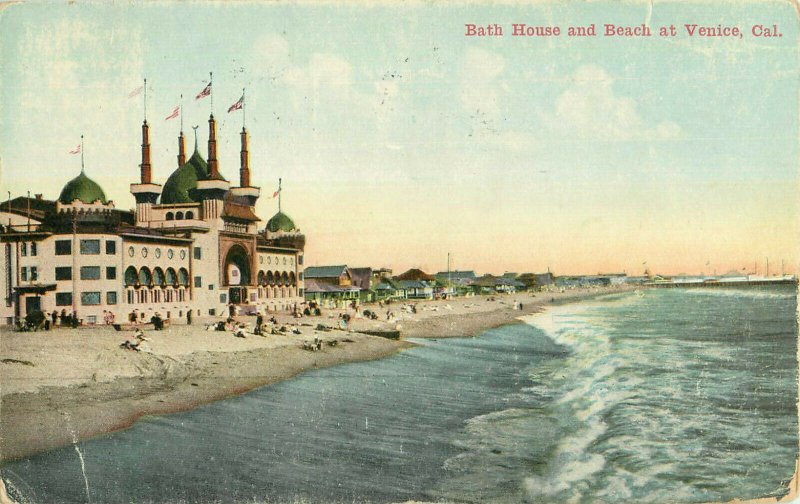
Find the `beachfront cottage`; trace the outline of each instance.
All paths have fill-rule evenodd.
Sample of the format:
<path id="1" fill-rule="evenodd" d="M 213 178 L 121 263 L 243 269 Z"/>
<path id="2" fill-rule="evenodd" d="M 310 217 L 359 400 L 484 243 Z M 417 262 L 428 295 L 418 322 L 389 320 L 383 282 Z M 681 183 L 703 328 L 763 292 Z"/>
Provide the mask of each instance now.
<path id="1" fill-rule="evenodd" d="M 198 150 L 196 127 L 194 151 L 187 161 L 183 130 L 178 137 L 176 168 L 161 186 L 152 179 L 150 127 L 145 119 L 142 125 L 140 180 L 129 187 L 137 205 L 133 211 L 119 210 L 84 170 L 82 149 L 80 174 L 65 184 L 57 199 L 48 201 L 41 196 L 13 198 L 0 205 L 0 251 L 3 259 L 0 316 L 8 325 L 34 311 L 75 313 L 84 324 L 102 323 L 110 311 L 119 323 L 134 315 L 148 321 L 156 312 L 166 318 L 225 315 L 235 306 L 241 312 L 293 310 L 304 300 L 302 269 L 305 237 L 281 208 L 278 189 L 278 211 L 262 228 L 254 209 L 261 190 L 251 184 L 247 128 L 242 128 L 238 187 L 223 177 L 217 157 L 216 120 L 212 114 L 208 121 L 208 160 Z"/>
<path id="2" fill-rule="evenodd" d="M 433 299 L 437 285 L 436 278 L 432 275 L 426 273 L 419 269 L 413 268 L 393 278 L 397 283 L 405 292 L 406 299 Z"/>

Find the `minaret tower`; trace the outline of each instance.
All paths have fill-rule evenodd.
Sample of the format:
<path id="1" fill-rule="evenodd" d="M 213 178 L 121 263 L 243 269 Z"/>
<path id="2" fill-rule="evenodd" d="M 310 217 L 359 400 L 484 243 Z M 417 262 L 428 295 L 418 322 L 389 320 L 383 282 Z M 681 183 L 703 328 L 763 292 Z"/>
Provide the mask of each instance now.
<path id="1" fill-rule="evenodd" d="M 250 206 L 255 206 L 257 200 L 260 195 L 260 188 L 251 186 L 248 141 L 248 133 L 245 124 L 245 117 L 246 105 L 244 100 L 245 92 L 243 88 L 242 99 L 242 107 L 243 123 L 242 130 L 240 134 L 241 140 L 240 163 L 240 186 L 231 189 L 231 193 L 241 202 Z"/>
<path id="2" fill-rule="evenodd" d="M 144 117 L 142 128 L 141 160 L 140 169 L 140 183 L 135 183 L 130 185 L 130 190 L 136 201 L 136 220 L 137 224 L 142 224 L 148 222 L 152 219 L 152 205 L 156 203 L 162 189 L 161 185 L 152 183 L 152 168 L 150 154 L 149 127 L 146 119 L 147 93 L 147 82 L 144 78 L 143 92 L 144 98 Z"/>
<path id="3" fill-rule="evenodd" d="M 230 183 L 221 176 L 218 165 L 216 143 L 216 121 L 213 114 L 213 87 L 210 88 L 211 98 L 211 111 L 209 119 L 208 158 L 209 175 L 207 180 L 198 180 L 197 185 L 197 190 L 203 202 L 203 220 L 222 218 L 223 202 L 226 194 L 230 188 Z M 210 74 L 210 79 L 209 86 L 212 86 L 213 78 L 213 74 Z"/>

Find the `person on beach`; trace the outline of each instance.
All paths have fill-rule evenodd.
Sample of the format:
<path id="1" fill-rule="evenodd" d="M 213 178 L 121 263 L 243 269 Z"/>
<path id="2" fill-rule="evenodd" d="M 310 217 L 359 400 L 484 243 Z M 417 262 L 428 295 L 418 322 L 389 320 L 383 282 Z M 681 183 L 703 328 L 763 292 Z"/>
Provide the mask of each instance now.
<path id="1" fill-rule="evenodd" d="M 257 310 L 256 323 L 255 329 L 253 334 L 260 335 L 262 334 L 262 328 L 264 319 L 262 314 L 260 310 L 258 312 Z"/>
<path id="2" fill-rule="evenodd" d="M 57 323 L 58 317 L 58 312 L 55 310 L 54 310 L 51 315 L 52 322 L 52 326 L 55 327 Z"/>
<path id="3" fill-rule="evenodd" d="M 192 323 L 192 311 L 191 309 L 187 311 L 186 317 L 187 321 L 187 325 L 191 325 Z"/>
<path id="4" fill-rule="evenodd" d="M 62 309 L 60 315 L 60 324 L 64 326 L 68 325 L 67 324 L 66 319 L 67 315 L 65 309 Z"/>

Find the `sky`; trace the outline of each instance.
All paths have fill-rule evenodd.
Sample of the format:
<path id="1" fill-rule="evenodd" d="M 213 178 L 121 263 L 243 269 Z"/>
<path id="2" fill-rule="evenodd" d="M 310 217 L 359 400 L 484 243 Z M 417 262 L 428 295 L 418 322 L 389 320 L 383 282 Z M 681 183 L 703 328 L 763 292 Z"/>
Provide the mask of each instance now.
<path id="1" fill-rule="evenodd" d="M 798 12 L 791 2 L 543 2 L 530 5 L 495 3 L 413 3 L 194 2 L 183 4 L 156 1 L 144 3 L 17 3 L 0 10 L 0 191 L 18 196 L 30 191 L 55 200 L 64 184 L 80 172 L 80 156 L 70 155 L 83 133 L 86 172 L 122 210 L 135 206 L 128 186 L 139 178 L 143 95 L 128 97 L 147 78 L 147 117 L 150 124 L 154 182 L 162 184 L 175 168 L 180 119 L 164 120 L 181 101 L 188 150 L 193 147 L 192 125 L 198 125 L 200 151 L 205 157 L 211 99 L 194 100 L 213 72 L 213 108 L 217 118 L 220 171 L 229 180 L 237 182 L 242 111 L 226 112 L 246 88 L 246 124 L 250 134 L 252 184 L 263 188 L 257 210 L 264 222 L 278 210 L 272 195 L 282 178 L 282 208 L 307 236 L 306 265 L 339 264 L 444 271 L 451 253 L 451 268 L 488 273 L 547 271 L 563 274 L 651 271 L 666 274 L 763 270 L 768 257 L 772 272 L 798 270 Z M 598 37 L 512 37 L 511 23 L 559 27 L 597 25 Z M 677 26 L 677 37 L 618 38 L 602 36 L 603 24 Z M 740 26 L 743 38 L 685 36 L 685 24 Z M 503 25 L 504 37 L 465 37 L 465 23 Z M 752 37 L 753 24 L 777 25 L 782 37 Z"/>

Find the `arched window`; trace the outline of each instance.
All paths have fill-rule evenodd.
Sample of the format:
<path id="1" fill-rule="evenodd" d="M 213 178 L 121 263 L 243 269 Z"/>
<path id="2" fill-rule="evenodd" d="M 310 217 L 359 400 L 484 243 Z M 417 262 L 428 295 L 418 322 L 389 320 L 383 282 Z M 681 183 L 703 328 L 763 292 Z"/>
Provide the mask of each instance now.
<path id="1" fill-rule="evenodd" d="M 182 211 L 178 211 L 175 216 L 175 219 L 178 220 L 183 220 L 184 218 L 184 214 Z"/>
<path id="2" fill-rule="evenodd" d="M 188 271 L 184 268 L 180 268 L 178 272 L 178 274 L 179 284 L 183 286 L 188 286 L 189 284 L 189 276 Z"/>
<path id="3" fill-rule="evenodd" d="M 282 274 L 282 285 L 287 286 L 289 285 L 289 277 L 287 272 L 285 270 Z"/>
<path id="4" fill-rule="evenodd" d="M 166 271 L 166 284 L 171 286 L 175 286 L 177 283 L 177 275 L 175 270 L 171 267 L 169 267 Z"/>
<path id="5" fill-rule="evenodd" d="M 150 286 L 152 279 L 152 275 L 150 271 L 147 267 L 142 267 L 139 272 L 139 281 L 142 286 Z"/>
<path id="6" fill-rule="evenodd" d="M 296 286 L 296 277 L 294 272 L 291 272 L 289 275 L 289 280 L 290 284 L 292 287 Z"/>
<path id="7" fill-rule="evenodd" d="M 264 285 L 266 282 L 266 276 L 264 272 L 265 271 L 259 271 L 257 277 L 257 281 L 258 285 Z"/>
<path id="8" fill-rule="evenodd" d="M 268 271 L 266 275 L 266 281 L 269 286 L 274 286 L 275 284 L 275 279 L 272 271 Z"/>
<path id="9" fill-rule="evenodd" d="M 159 267 L 156 267 L 153 272 L 153 280 L 155 285 L 158 286 L 164 286 L 165 284 L 165 278 L 163 270 Z"/>
<path id="10" fill-rule="evenodd" d="M 185 219 L 189 220 L 194 218 L 193 212 L 191 211 L 187 211 L 185 214 Z"/>
<path id="11" fill-rule="evenodd" d="M 125 286 L 136 286 L 138 278 L 138 274 L 134 266 L 129 266 L 125 272 Z"/>
<path id="12" fill-rule="evenodd" d="M 275 284 L 279 285 L 280 287 L 281 283 L 281 276 L 280 272 L 276 271 L 274 273 L 274 278 Z"/>
<path id="13" fill-rule="evenodd" d="M 174 214 L 171 212 L 167 212 L 166 215 L 166 220 L 169 221 L 174 220 Z"/>

